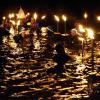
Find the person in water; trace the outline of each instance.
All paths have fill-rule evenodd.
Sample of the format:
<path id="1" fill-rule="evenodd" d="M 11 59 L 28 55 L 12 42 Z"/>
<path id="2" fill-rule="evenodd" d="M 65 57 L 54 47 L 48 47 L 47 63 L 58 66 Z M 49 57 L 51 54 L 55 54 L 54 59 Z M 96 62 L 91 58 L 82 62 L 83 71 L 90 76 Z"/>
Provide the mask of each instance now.
<path id="1" fill-rule="evenodd" d="M 60 73 L 64 72 L 64 64 L 70 60 L 73 59 L 68 55 L 66 54 L 63 46 L 61 43 L 58 43 L 55 48 L 55 49 L 57 53 L 57 54 L 54 55 L 53 60 L 53 61 L 57 63 L 57 65 L 53 68 L 51 68 L 47 70 L 47 74 L 51 73 L 62 74 Z"/>

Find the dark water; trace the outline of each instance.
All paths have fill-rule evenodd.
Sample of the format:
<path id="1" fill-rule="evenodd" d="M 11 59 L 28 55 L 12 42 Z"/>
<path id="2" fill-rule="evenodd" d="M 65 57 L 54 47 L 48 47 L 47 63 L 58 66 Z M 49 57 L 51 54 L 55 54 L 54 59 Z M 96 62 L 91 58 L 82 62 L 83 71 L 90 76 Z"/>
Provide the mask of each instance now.
<path id="1" fill-rule="evenodd" d="M 93 95 L 93 89 L 94 88 L 99 85 L 100 85 L 100 81 L 96 81 L 91 84 L 91 81 L 87 81 L 90 80 L 87 78 L 91 75 L 89 74 L 93 74 L 99 77 L 100 75 L 99 69 L 100 65 L 100 60 L 98 56 L 98 60 L 96 57 L 96 60 L 94 70 L 92 70 L 91 66 L 88 59 L 88 62 L 85 61 L 85 66 L 83 65 L 81 65 L 80 56 L 79 56 L 76 54 L 72 56 L 75 58 L 75 61 L 70 61 L 64 64 L 64 71 L 58 75 L 59 74 L 55 73 L 47 74 L 46 72 L 49 68 L 57 66 L 56 65 L 56 64 L 52 59 L 52 55 L 50 56 L 44 56 L 45 54 L 40 55 L 40 51 L 35 51 L 34 49 L 33 53 L 29 54 L 25 58 L 25 54 L 20 56 L 16 54 L 9 54 L 5 54 L 7 58 L 7 62 L 1 66 L 4 68 L 2 70 L 0 82 L 0 100 L 28 100 L 26 99 L 33 100 L 77 100 L 88 100 L 88 99 L 92 100 L 91 97 L 95 95 Z M 9 50 L 5 49 L 5 53 L 9 52 Z M 98 96 L 99 93 L 94 93 L 95 94 Z"/>

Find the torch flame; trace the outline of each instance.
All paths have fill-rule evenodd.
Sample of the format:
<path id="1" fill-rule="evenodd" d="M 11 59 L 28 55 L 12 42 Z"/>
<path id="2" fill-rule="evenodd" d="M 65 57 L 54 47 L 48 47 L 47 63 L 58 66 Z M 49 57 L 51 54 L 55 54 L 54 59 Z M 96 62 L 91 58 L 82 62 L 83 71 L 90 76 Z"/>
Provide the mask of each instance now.
<path id="1" fill-rule="evenodd" d="M 58 22 L 60 21 L 58 16 L 54 15 L 55 20 Z"/>
<path id="2" fill-rule="evenodd" d="M 42 20 L 46 18 L 46 15 L 43 15 L 41 18 Z"/>
<path id="3" fill-rule="evenodd" d="M 97 20 L 100 21 L 100 16 L 97 16 Z"/>
<path id="4" fill-rule="evenodd" d="M 12 17 L 13 19 L 15 15 L 14 14 L 14 13 L 10 14 L 9 15 L 10 20 Z"/>
<path id="5" fill-rule="evenodd" d="M 11 17 L 14 18 L 15 14 L 13 13 L 12 12 Z"/>
<path id="6" fill-rule="evenodd" d="M 29 11 L 26 15 L 26 17 L 30 15 Z"/>
<path id="7" fill-rule="evenodd" d="M 3 20 L 7 19 L 5 18 L 7 17 L 3 16 Z"/>
<path id="8" fill-rule="evenodd" d="M 37 13 L 35 11 L 34 16 L 35 21 L 37 18 Z"/>
<path id="9" fill-rule="evenodd" d="M 65 22 L 67 19 L 68 18 L 64 15 L 62 15 L 62 18 Z"/>
<path id="10" fill-rule="evenodd" d="M 84 13 L 84 17 L 86 20 L 88 16 L 86 12 Z"/>
<path id="11" fill-rule="evenodd" d="M 15 14 L 17 15 L 17 19 L 23 19 L 24 17 L 24 15 L 22 14 Z"/>
<path id="12" fill-rule="evenodd" d="M 11 19 L 11 16 L 13 15 L 9 14 L 9 18 Z"/>
<path id="13" fill-rule="evenodd" d="M 24 18 L 23 14 L 20 14 L 20 18 Z"/>

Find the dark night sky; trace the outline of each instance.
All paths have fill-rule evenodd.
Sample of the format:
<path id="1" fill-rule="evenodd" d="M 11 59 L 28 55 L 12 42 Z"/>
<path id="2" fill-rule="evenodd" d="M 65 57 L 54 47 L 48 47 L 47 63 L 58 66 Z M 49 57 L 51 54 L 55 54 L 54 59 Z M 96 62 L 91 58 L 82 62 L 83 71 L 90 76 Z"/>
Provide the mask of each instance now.
<path id="1" fill-rule="evenodd" d="M 55 11 L 55 12 L 60 10 L 63 11 L 67 11 L 73 13 L 71 14 L 80 15 L 85 11 L 91 12 L 89 13 L 95 12 L 99 10 L 100 12 L 100 0 L 0 0 L 0 5 L 1 11 L 0 9 L 1 14 L 6 12 L 5 11 L 12 9 L 10 10 L 17 10 L 21 4 L 22 8 L 23 6 L 23 9 L 30 11 L 35 10 L 33 9 L 39 10 L 40 10 L 40 9 L 44 11 L 48 10 L 51 11 Z"/>
<path id="2" fill-rule="evenodd" d="M 8 14 L 10 12 L 18 12 L 18 11 L 21 5 L 22 7 L 24 10 L 24 11 L 28 12 L 32 12 L 33 13 L 34 11 L 38 11 L 39 13 L 43 13 L 41 12 L 49 14 L 53 15 L 51 14 L 57 14 L 55 13 L 60 14 L 58 13 L 62 14 L 65 13 L 65 14 L 67 13 L 72 16 L 74 16 L 78 18 L 82 18 L 84 12 L 86 11 L 88 14 L 89 12 L 90 18 L 91 16 L 90 20 L 97 15 L 100 15 L 100 0 L 0 0 L 0 16 Z"/>

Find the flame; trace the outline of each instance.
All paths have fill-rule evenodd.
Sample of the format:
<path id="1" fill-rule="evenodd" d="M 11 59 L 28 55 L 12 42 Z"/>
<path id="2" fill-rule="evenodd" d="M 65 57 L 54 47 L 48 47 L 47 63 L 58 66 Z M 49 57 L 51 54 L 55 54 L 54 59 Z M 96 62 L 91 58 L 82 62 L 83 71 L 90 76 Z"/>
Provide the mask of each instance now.
<path id="1" fill-rule="evenodd" d="M 13 15 L 9 14 L 9 18 L 11 19 L 11 16 Z"/>
<path id="2" fill-rule="evenodd" d="M 58 16 L 54 15 L 55 20 L 58 22 L 60 21 Z"/>
<path id="3" fill-rule="evenodd" d="M 100 21 L 100 16 L 97 16 L 97 20 Z"/>
<path id="4" fill-rule="evenodd" d="M 34 16 L 33 14 L 35 21 L 37 18 L 38 17 L 36 12 L 35 11 Z"/>
<path id="5" fill-rule="evenodd" d="M 62 15 L 62 19 L 65 21 L 67 21 L 67 17 L 64 15 Z"/>
<path id="6" fill-rule="evenodd" d="M 43 19 L 47 18 L 46 17 L 46 15 L 44 15 L 40 18 Z"/>
<path id="7" fill-rule="evenodd" d="M 14 18 L 15 14 L 13 13 L 12 12 L 11 17 Z"/>
<path id="8" fill-rule="evenodd" d="M 4 16 L 1 18 L 4 20 L 7 18 Z"/>
<path id="9" fill-rule="evenodd" d="M 26 15 L 26 17 L 30 15 L 29 11 Z"/>
<path id="10" fill-rule="evenodd" d="M 84 17 L 86 20 L 88 16 L 86 12 L 84 13 Z"/>
<path id="11" fill-rule="evenodd" d="M 88 28 L 86 28 L 88 35 L 88 36 L 90 39 L 94 39 L 94 33 L 92 29 Z"/>
<path id="12" fill-rule="evenodd" d="M 35 49 L 40 50 L 40 42 L 38 40 L 34 43 Z"/>
<path id="13" fill-rule="evenodd" d="M 17 15 L 17 19 L 21 19 L 25 18 L 24 14 L 22 13 L 20 14 L 15 14 Z"/>
<path id="14" fill-rule="evenodd" d="M 12 17 L 13 19 L 15 15 L 14 14 L 14 13 L 10 14 L 9 15 L 10 20 Z"/>
<path id="15" fill-rule="evenodd" d="M 19 18 L 24 18 L 23 14 L 20 14 Z"/>

